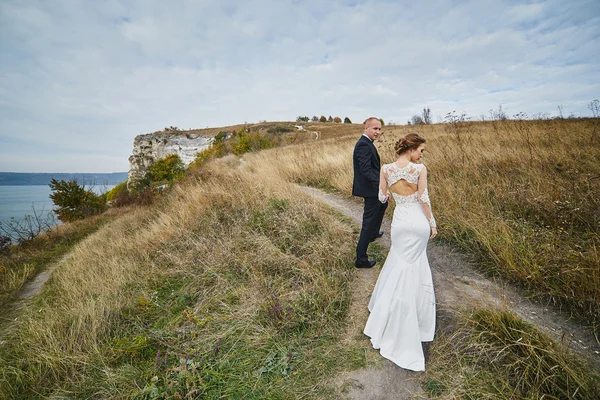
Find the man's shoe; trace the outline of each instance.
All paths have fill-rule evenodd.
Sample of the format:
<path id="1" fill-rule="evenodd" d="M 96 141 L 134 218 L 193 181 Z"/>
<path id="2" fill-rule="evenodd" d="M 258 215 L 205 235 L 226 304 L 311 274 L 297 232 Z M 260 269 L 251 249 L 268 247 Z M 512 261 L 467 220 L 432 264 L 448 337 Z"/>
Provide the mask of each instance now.
<path id="1" fill-rule="evenodd" d="M 357 268 L 372 268 L 376 263 L 376 261 L 374 260 L 372 261 L 368 261 L 368 262 L 364 264 L 360 264 L 356 263 L 355 266 Z"/>
<path id="2" fill-rule="evenodd" d="M 383 231 L 379 231 L 378 234 L 377 234 L 372 238 L 371 238 L 370 242 L 372 242 L 377 239 L 382 237 L 384 234 L 384 232 Z"/>

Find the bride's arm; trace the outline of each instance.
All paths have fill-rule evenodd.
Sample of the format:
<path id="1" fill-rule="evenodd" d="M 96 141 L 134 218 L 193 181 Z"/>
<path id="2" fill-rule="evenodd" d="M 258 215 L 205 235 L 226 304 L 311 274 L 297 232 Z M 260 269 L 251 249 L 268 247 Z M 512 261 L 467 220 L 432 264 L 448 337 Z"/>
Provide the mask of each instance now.
<path id="1" fill-rule="evenodd" d="M 385 174 L 384 167 L 382 166 L 380 173 L 379 194 L 378 193 L 379 200 L 382 204 L 387 202 L 389 198 L 389 194 L 387 184 L 387 180 Z"/>
<path id="2" fill-rule="evenodd" d="M 436 223 L 435 219 L 432 212 L 430 199 L 429 198 L 427 186 L 427 170 L 424 165 L 419 175 L 418 186 L 418 199 L 420 203 L 424 213 L 426 217 L 429 222 L 432 232 L 431 237 L 432 238 L 437 234 Z"/>

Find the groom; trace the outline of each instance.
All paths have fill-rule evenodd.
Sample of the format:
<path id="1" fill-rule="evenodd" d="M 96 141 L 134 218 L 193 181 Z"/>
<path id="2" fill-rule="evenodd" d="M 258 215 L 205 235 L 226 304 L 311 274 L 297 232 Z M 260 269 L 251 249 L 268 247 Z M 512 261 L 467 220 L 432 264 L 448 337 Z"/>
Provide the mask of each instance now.
<path id="1" fill-rule="evenodd" d="M 353 153 L 353 159 L 354 177 L 352 195 L 364 198 L 364 207 L 361 231 L 356 249 L 356 256 L 355 267 L 360 268 L 372 268 L 377 261 L 369 261 L 367 255 L 367 249 L 370 242 L 382 236 L 383 232 L 379 231 L 384 213 L 387 207 L 387 203 L 381 203 L 378 198 L 380 174 L 380 159 L 377 151 L 373 143 L 379 136 L 381 132 L 381 121 L 377 118 L 371 117 L 364 121 L 364 132 L 356 144 Z"/>

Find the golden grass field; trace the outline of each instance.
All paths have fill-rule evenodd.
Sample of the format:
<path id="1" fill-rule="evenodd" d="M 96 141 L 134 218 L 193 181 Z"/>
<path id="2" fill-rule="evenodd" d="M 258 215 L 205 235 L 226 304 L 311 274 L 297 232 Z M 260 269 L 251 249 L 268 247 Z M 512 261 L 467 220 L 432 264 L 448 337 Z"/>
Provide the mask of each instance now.
<path id="1" fill-rule="evenodd" d="M 351 223 L 296 189 L 295 182 L 330 189 L 349 196 L 352 179 L 351 152 L 362 128 L 357 125 L 316 124 L 322 133 L 319 139 L 244 155 L 243 160 L 230 155 L 189 171 L 187 178 L 151 207 L 133 208 L 76 244 L 67 262 L 59 267 L 42 292 L 17 321 L 0 348 L 0 398 L 243 398 L 248 399 L 337 398 L 329 383 L 336 374 L 368 365 L 367 348 L 352 341 L 342 341 L 354 272 L 352 265 L 358 231 Z M 598 331 L 600 294 L 599 244 L 600 138 L 591 136 L 593 120 L 513 121 L 387 127 L 378 148 L 384 163 L 394 161 L 393 142 L 408 131 L 421 133 L 428 140 L 425 161 L 429 171 L 429 188 L 441 238 L 477 258 L 482 269 L 525 287 L 532 294 L 567 310 L 587 325 Z M 433 398 L 594 398 L 599 392 L 598 377 L 583 363 L 515 316 L 480 309 L 458 321 L 452 333 L 433 342 L 430 369 L 423 377 L 423 386 Z"/>
<path id="2" fill-rule="evenodd" d="M 394 162 L 393 146 L 396 140 L 409 131 L 420 133 L 428 140 L 424 161 L 429 171 L 430 190 L 434 209 L 439 220 L 441 237 L 480 257 L 482 268 L 531 289 L 531 293 L 568 310 L 598 331 L 600 314 L 600 137 L 592 138 L 594 120 L 555 120 L 551 121 L 505 121 L 388 127 L 384 128 L 384 138 L 377 144 L 383 163 Z M 312 143 L 297 147 L 278 148 L 261 153 L 272 169 L 282 172 L 288 180 L 323 187 L 329 187 L 350 196 L 352 181 L 351 151 L 357 136 L 349 136 L 324 143 Z"/>

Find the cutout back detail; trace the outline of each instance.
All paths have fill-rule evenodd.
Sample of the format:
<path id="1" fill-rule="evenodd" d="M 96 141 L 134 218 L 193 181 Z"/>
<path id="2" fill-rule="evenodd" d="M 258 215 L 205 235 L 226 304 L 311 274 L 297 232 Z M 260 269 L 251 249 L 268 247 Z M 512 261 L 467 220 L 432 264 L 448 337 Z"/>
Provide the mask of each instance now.
<path id="1" fill-rule="evenodd" d="M 394 163 L 384 165 L 383 169 L 388 186 L 388 188 L 395 200 L 397 205 L 404 204 L 411 204 L 418 203 L 418 183 L 419 175 L 423 167 L 423 164 L 415 164 L 410 162 L 404 167 L 399 167 Z"/>
<path id="2" fill-rule="evenodd" d="M 416 193 L 418 189 L 416 184 L 409 183 L 405 179 L 401 178 L 401 179 L 397 181 L 389 187 L 389 191 L 396 194 L 403 196 L 408 196 Z"/>

